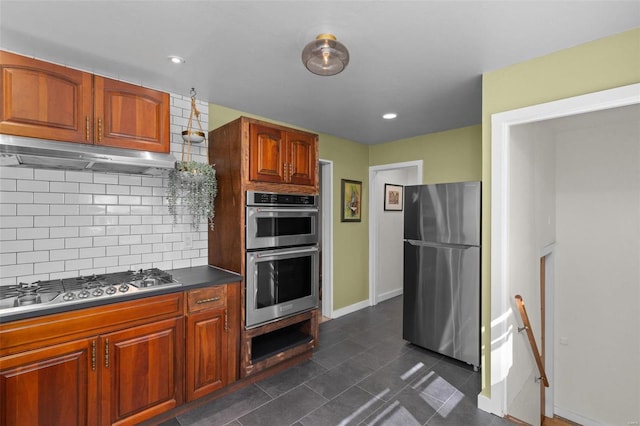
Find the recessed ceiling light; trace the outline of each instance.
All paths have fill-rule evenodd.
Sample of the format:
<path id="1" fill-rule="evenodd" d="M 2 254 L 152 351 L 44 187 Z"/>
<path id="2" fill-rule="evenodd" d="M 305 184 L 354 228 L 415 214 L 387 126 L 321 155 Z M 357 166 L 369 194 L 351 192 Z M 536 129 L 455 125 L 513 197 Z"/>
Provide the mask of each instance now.
<path id="1" fill-rule="evenodd" d="M 387 113 L 382 116 L 383 118 L 389 120 L 394 119 L 398 116 L 397 115 L 396 113 Z"/>
<path id="2" fill-rule="evenodd" d="M 185 63 L 185 59 L 179 56 L 173 55 L 168 56 L 168 58 L 172 63 L 176 64 L 180 64 Z"/>

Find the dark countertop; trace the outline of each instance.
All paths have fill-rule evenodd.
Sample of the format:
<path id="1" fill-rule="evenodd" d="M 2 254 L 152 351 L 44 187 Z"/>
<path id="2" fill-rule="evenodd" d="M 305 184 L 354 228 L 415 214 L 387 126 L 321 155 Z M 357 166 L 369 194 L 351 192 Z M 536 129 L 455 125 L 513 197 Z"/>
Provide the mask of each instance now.
<path id="1" fill-rule="evenodd" d="M 171 293 L 187 291 L 192 289 L 214 285 L 219 285 L 242 281 L 242 275 L 209 265 L 204 266 L 192 267 L 169 270 L 175 280 L 181 282 L 183 285 L 165 288 L 159 287 L 159 288 L 137 293 L 124 294 L 107 298 L 96 298 L 69 304 L 61 304 L 45 305 L 40 309 L 23 312 L 16 312 L 4 315 L 0 311 L 0 323 L 4 323 L 12 321 L 71 311 L 150 297 Z"/>

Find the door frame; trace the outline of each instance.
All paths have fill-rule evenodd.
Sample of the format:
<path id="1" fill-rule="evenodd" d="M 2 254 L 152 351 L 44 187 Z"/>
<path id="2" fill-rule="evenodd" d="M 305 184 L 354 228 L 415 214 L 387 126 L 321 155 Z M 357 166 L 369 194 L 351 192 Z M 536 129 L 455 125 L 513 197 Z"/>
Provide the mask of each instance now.
<path id="1" fill-rule="evenodd" d="M 320 214 L 322 218 L 321 238 L 322 258 L 322 295 L 321 312 L 322 316 L 333 319 L 333 217 L 333 161 L 320 159 L 319 161 L 321 188 L 321 209 Z"/>
<path id="2" fill-rule="evenodd" d="M 508 378 L 513 352 L 512 344 L 513 330 L 508 327 L 508 319 L 511 314 L 511 297 L 508 284 L 509 252 L 507 241 L 510 208 L 509 189 L 510 165 L 509 161 L 510 131 L 512 126 L 637 104 L 640 104 L 640 83 L 629 85 L 508 111 L 491 115 L 491 253 L 490 257 L 491 275 L 490 324 L 482 324 L 490 327 L 490 335 L 491 347 L 485 350 L 490 350 L 490 377 L 485 377 L 491 381 L 486 385 L 490 390 L 490 397 L 480 394 L 478 398 L 478 408 L 497 415 L 501 417 L 508 413 L 507 388 Z M 547 392 L 547 405 L 553 400 Z M 552 351 L 547 347 L 547 358 Z M 554 325 L 547 323 L 547 328 Z M 551 308 L 547 303 L 547 311 Z"/>
<path id="3" fill-rule="evenodd" d="M 382 171 L 405 169 L 415 169 L 418 182 L 413 184 L 420 184 L 423 180 L 423 160 L 416 160 L 411 161 L 374 166 L 369 166 L 369 257 L 368 261 L 369 267 L 369 306 L 373 306 L 377 304 L 376 291 L 375 258 L 378 247 L 378 243 L 375 230 L 377 229 L 379 220 L 376 207 L 382 204 L 383 200 L 380 191 L 375 190 L 376 175 Z"/>

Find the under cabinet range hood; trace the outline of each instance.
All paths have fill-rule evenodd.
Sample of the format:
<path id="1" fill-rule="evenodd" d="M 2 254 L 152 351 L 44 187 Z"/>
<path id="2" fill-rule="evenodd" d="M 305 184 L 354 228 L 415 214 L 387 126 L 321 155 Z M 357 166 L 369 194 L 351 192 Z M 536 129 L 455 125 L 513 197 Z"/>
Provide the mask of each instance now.
<path id="1" fill-rule="evenodd" d="M 39 168 L 71 170 L 89 170 L 101 172 L 114 172 L 134 174 L 161 175 L 166 171 L 175 167 L 176 159 L 170 154 L 107 147 L 80 143 L 62 142 L 0 134 L 0 166 L 25 166 Z"/>

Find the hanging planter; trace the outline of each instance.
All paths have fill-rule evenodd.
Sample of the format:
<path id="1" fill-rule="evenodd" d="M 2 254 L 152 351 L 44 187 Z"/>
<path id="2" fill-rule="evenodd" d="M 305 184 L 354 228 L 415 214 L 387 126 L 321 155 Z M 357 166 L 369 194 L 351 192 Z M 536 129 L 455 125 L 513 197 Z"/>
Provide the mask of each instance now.
<path id="1" fill-rule="evenodd" d="M 186 130 L 182 132 L 183 140 L 181 161 L 176 162 L 175 169 L 171 170 L 169 174 L 167 197 L 169 213 L 173 216 L 174 223 L 177 223 L 177 215 L 182 212 L 190 214 L 192 219 L 191 227 L 198 232 L 200 223 L 206 218 L 210 229 L 214 229 L 215 208 L 214 204 L 217 191 L 216 171 L 213 165 L 208 164 L 208 153 L 207 157 L 207 163 L 201 163 L 191 160 L 191 143 L 195 143 L 206 142 L 206 135 L 202 129 L 199 117 L 200 113 L 196 107 L 195 96 L 195 90 L 191 88 L 191 112 Z M 200 130 L 198 131 L 192 128 L 193 118 L 195 114 Z M 208 152 L 205 143 L 205 151 Z"/>

